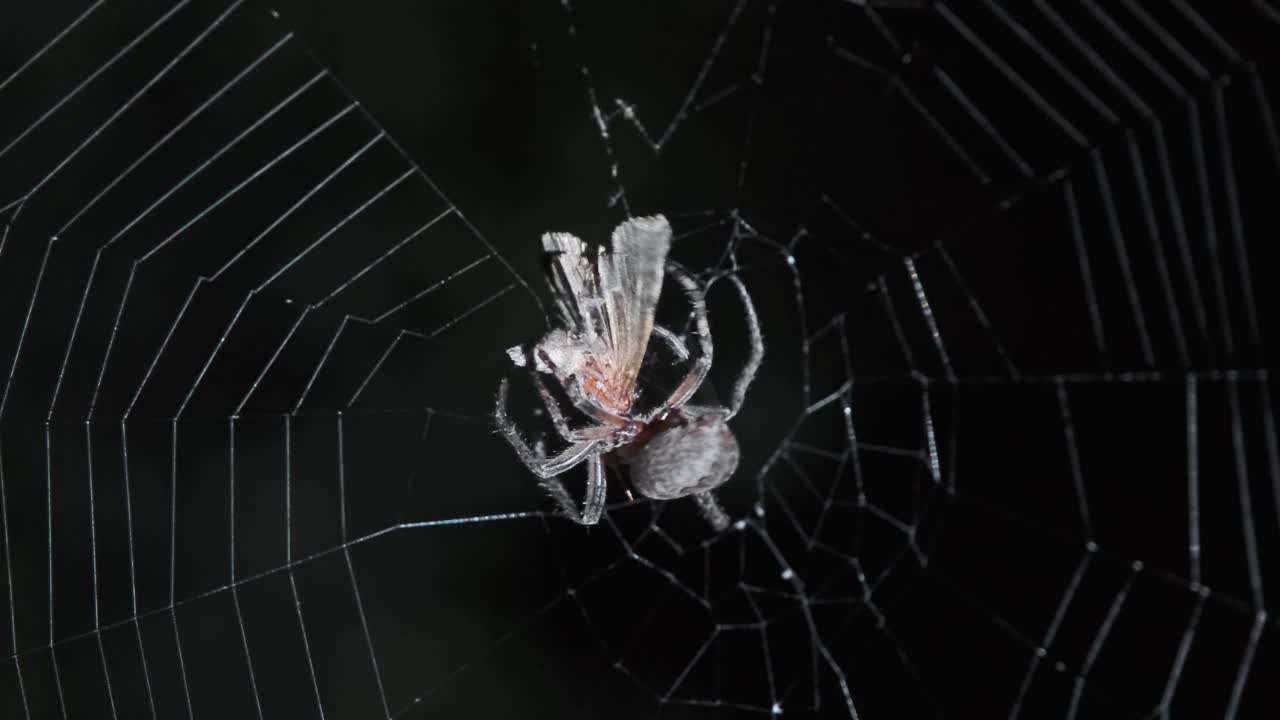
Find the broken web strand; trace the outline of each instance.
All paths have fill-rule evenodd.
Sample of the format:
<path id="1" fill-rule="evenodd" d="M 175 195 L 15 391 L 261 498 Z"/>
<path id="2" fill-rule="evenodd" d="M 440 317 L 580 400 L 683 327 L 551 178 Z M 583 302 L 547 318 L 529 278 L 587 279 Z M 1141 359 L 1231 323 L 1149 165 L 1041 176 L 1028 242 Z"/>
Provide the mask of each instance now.
<path id="1" fill-rule="evenodd" d="M 753 99 L 742 133 L 743 153 L 737 176 L 737 189 L 740 194 L 748 173 L 750 156 L 747 151 L 751 144 L 761 100 L 759 89 L 765 81 L 777 4 L 770 1 L 765 8 L 770 21 L 763 23 L 755 64 L 748 73 L 709 93 L 703 92 L 709 73 L 748 4 L 748 0 L 736 0 L 728 12 L 726 20 L 711 43 L 705 59 L 698 68 L 689 88 L 664 129 L 656 136 L 646 127 L 636 106 L 620 96 L 613 99 L 613 109 L 606 110 L 591 78 L 591 64 L 584 62 L 578 66 L 594 123 L 598 131 L 609 167 L 608 172 L 617 186 L 608 201 L 609 206 L 617 205 L 627 217 L 631 215 L 626 188 L 623 179 L 624 171 L 611 138 L 611 126 L 620 120 L 626 123 L 655 154 L 660 154 L 676 132 L 680 124 L 691 116 L 705 111 L 721 101 L 742 93 L 750 93 Z M 560 3 L 564 13 L 565 29 L 577 57 L 582 57 L 574 6 L 572 0 L 564 0 Z"/>

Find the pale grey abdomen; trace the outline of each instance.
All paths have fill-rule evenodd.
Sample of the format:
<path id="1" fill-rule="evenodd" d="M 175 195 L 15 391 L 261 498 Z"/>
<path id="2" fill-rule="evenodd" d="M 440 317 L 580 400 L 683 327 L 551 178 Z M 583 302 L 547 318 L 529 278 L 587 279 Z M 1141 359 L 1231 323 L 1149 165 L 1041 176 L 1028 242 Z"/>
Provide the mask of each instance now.
<path id="1" fill-rule="evenodd" d="M 693 418 L 688 424 L 668 428 L 658 432 L 630 462 L 632 485 L 639 494 L 652 499 L 667 500 L 713 489 L 723 483 L 731 476 L 739 461 L 739 446 L 727 423 L 719 417 Z"/>

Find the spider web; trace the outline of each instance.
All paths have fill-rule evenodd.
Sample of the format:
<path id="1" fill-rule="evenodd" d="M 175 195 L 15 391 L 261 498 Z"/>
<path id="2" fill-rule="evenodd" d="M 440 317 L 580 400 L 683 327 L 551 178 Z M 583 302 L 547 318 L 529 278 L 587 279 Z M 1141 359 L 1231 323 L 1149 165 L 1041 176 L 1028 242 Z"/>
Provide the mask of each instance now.
<path id="1" fill-rule="evenodd" d="M 731 2 L 629 8 L 543 3 L 503 16 L 395 18 L 366 36 L 375 10 L 271 11 L 257 4 L 186 1 L 7 10 L 0 32 L 0 524 L 3 528 L 0 703 L 4 717 L 571 717 L 1266 716 L 1273 712 L 1280 466 L 1269 372 L 1273 290 L 1254 276 L 1279 225 L 1272 197 L 1280 167 L 1271 54 L 1280 11 L 1261 0 L 1246 8 L 1091 3 Z M 715 536 L 688 503 L 629 502 L 615 487 L 602 524 L 587 530 L 559 518 L 489 423 L 505 349 L 543 331 L 535 237 L 550 228 L 600 239 L 624 215 L 666 212 L 678 231 L 673 255 L 707 281 L 716 352 L 709 398 L 725 397 L 746 354 L 746 330 L 726 274 L 738 274 L 756 299 L 768 351 L 736 425 L 744 460 L 721 498 L 736 524 Z M 319 61 L 290 27 L 324 47 L 326 11 L 349 23 Z M 390 68 L 421 67 L 436 80 L 417 95 Z M 384 65 L 364 59 L 421 47 L 424 54 Z M 546 421 L 523 413 L 531 437 Z"/>

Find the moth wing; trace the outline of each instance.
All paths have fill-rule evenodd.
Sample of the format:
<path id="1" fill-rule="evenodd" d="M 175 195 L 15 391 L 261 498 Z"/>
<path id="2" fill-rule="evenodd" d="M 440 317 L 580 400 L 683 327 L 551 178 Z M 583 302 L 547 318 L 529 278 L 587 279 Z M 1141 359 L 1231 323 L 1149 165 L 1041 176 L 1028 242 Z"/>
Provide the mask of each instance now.
<path id="1" fill-rule="evenodd" d="M 607 341 L 614 353 L 612 379 L 615 387 L 622 389 L 629 395 L 636 382 L 653 328 L 655 311 L 661 291 L 672 234 L 670 225 L 663 215 L 630 219 L 620 224 L 612 234 L 610 252 L 601 254 L 598 259 L 598 275 L 607 323 Z"/>
<path id="2" fill-rule="evenodd" d="M 547 255 L 546 273 L 559 311 L 566 328 L 589 338 L 595 338 L 606 333 L 607 318 L 603 317 L 602 300 L 593 251 L 580 239 L 569 233 L 547 233 L 542 236 L 543 247 Z"/>

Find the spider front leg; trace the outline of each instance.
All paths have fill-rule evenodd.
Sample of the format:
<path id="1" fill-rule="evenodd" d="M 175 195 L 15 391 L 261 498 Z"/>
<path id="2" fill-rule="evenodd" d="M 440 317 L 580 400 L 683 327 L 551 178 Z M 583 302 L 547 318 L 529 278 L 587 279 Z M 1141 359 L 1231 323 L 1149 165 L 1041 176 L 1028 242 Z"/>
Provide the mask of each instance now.
<path id="1" fill-rule="evenodd" d="M 611 414 L 600 414 L 604 411 L 591 403 L 575 383 L 561 381 L 561 387 L 575 408 L 600 424 L 596 426 L 575 430 L 569 424 L 558 401 L 548 388 L 534 361 L 534 353 L 542 352 L 541 358 L 557 379 L 561 378 L 559 369 L 537 345 L 532 350 L 523 349 L 518 353 L 513 354 L 516 348 L 508 351 L 509 355 L 520 358 L 515 364 L 521 367 L 528 367 L 531 380 L 538 392 L 558 435 L 567 442 L 576 443 L 585 440 L 604 440 L 618 427 L 625 424 L 625 421 Z"/>
<path id="2" fill-rule="evenodd" d="M 601 458 L 598 454 L 588 459 L 588 477 L 582 515 L 574 520 L 585 525 L 594 525 L 598 522 L 602 514 L 607 496 L 605 474 Z"/>
<path id="3" fill-rule="evenodd" d="M 499 430 L 515 451 L 523 464 L 539 478 L 539 483 L 548 493 L 568 518 L 579 524 L 595 525 L 601 516 L 607 495 L 603 467 L 598 450 L 599 440 L 586 440 L 575 443 L 558 455 L 548 458 L 541 453 L 529 448 L 521 437 L 517 427 L 507 414 L 506 407 L 508 383 L 504 377 L 500 383 L 495 405 L 494 418 Z M 557 476 L 577 465 L 584 460 L 588 462 L 588 480 L 583 512 L 579 512 L 571 496 Z"/>
<path id="4" fill-rule="evenodd" d="M 595 450 L 598 444 L 598 440 L 586 440 L 575 443 L 558 455 L 550 457 L 541 457 L 530 448 L 521 437 L 517 427 L 507 414 L 506 405 L 508 390 L 508 381 L 504 378 L 500 383 L 495 405 L 494 420 L 500 432 L 511 446 L 523 464 L 537 476 L 544 479 L 558 475 L 570 469 L 584 460 Z"/>
<path id="5" fill-rule="evenodd" d="M 538 357 L 551 370 L 551 374 L 558 379 L 568 398 L 575 408 L 588 417 L 593 419 L 603 427 L 621 427 L 626 425 L 628 421 L 624 418 L 606 409 L 588 397 L 578 383 L 567 381 L 573 377 L 573 373 L 566 372 L 557 366 L 548 354 L 539 347 L 535 347 L 534 352 L 539 353 Z"/>
<path id="6" fill-rule="evenodd" d="M 531 369 L 531 378 L 537 390 L 557 432 L 566 442 L 577 442 L 587 438 L 581 433 L 572 429 L 561 411 L 558 401 L 551 393 L 537 371 Z"/>
<path id="7" fill-rule="evenodd" d="M 683 341 L 674 332 L 663 326 L 655 324 L 653 328 L 653 335 L 666 342 L 669 348 L 676 357 L 678 362 L 683 362 L 689 359 L 689 352 Z"/>
<path id="8" fill-rule="evenodd" d="M 651 419 L 667 409 L 684 405 L 702 384 L 712 364 L 713 344 L 707 313 L 704 291 L 694 278 L 677 266 L 670 264 L 667 271 L 674 275 L 684 288 L 693 307 L 701 354 L 682 383 L 678 386 L 667 401 L 650 415 Z M 747 391 L 754 379 L 763 360 L 764 346 L 758 315 L 746 287 L 736 275 L 724 276 L 735 288 L 742 303 L 748 331 L 749 353 L 748 359 L 734 384 L 733 391 L 729 402 L 727 419 L 734 417 L 741 409 Z"/>
<path id="9" fill-rule="evenodd" d="M 671 394 L 666 401 L 649 413 L 643 420 L 647 423 L 673 407 L 680 407 L 687 402 L 704 382 L 713 362 L 714 346 L 708 321 L 704 292 L 695 278 L 674 263 L 669 263 L 666 271 L 675 277 L 685 291 L 692 306 L 695 320 L 696 333 L 698 337 L 700 352 L 684 379 Z"/>
<path id="10" fill-rule="evenodd" d="M 587 490 L 581 514 L 572 497 L 558 477 L 541 478 L 539 483 L 556 502 L 563 514 L 573 522 L 583 525 L 594 525 L 598 523 L 603 511 L 607 494 L 604 471 L 600 458 L 597 454 L 587 460 L 588 474 Z"/>

